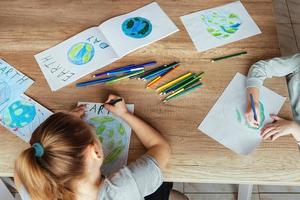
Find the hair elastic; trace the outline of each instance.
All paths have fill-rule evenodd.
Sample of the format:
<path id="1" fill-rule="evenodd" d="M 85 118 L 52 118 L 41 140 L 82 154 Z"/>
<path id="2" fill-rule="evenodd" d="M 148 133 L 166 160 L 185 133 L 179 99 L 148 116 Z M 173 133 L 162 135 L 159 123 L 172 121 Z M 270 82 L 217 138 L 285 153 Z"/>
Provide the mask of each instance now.
<path id="1" fill-rule="evenodd" d="M 44 150 L 43 146 L 39 143 L 35 143 L 31 146 L 34 148 L 35 152 L 35 157 L 38 157 L 39 158 L 43 156 L 44 154 Z"/>

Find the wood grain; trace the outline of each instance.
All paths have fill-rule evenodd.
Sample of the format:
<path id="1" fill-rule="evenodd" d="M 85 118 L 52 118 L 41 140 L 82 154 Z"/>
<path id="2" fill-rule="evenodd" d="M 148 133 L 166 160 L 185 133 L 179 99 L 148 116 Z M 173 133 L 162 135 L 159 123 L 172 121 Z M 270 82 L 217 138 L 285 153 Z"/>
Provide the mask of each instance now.
<path id="1" fill-rule="evenodd" d="M 182 67 L 174 73 L 174 77 L 187 71 L 205 71 L 204 87 L 182 98 L 163 104 L 159 95 L 152 91 L 145 89 L 145 83 L 136 80 L 124 81 L 111 86 L 101 85 L 78 89 L 72 84 L 56 92 L 51 92 L 33 56 L 38 53 L 88 28 L 99 24 L 112 17 L 129 12 L 143 6 L 151 1 L 126 0 L 126 2 L 119 0 L 91 0 L 87 1 L 71 0 L 42 1 L 32 0 L 25 1 L 17 0 L 0 0 L 0 57 L 8 62 L 35 80 L 35 84 L 25 93 L 53 111 L 57 111 L 70 109 L 79 101 L 103 102 L 109 93 L 113 93 L 123 96 L 129 103 L 135 103 L 135 113 L 155 127 L 165 136 L 172 146 L 172 154 L 168 167 L 164 172 L 165 180 L 170 181 L 233 183 L 246 183 L 300 185 L 300 166 L 299 153 L 296 145 L 290 137 L 284 137 L 273 143 L 263 142 L 258 149 L 249 156 L 243 157 L 237 155 L 197 130 L 197 127 L 214 104 L 236 72 L 246 74 L 251 64 L 260 59 L 265 59 L 279 56 L 279 50 L 272 10 L 272 0 L 251 0 L 242 2 L 262 31 L 262 34 L 201 53 L 196 51 L 179 17 L 191 12 L 216 6 L 231 2 L 230 0 L 161 0 L 157 1 L 178 27 L 180 31 L 162 40 L 134 52 L 98 71 L 99 72 L 115 67 L 133 63 L 141 63 L 145 61 L 155 60 L 162 64 L 178 61 L 182 61 Z M 1 126 L 0 131 L 0 176 L 12 176 L 14 161 L 19 153 L 29 146 Z M 288 95 L 285 81 L 282 77 L 266 81 L 266 86 L 284 96 Z M 145 151 L 133 133 L 130 149 L 130 161 L 141 155 Z M 247 55 L 214 63 L 209 62 L 210 58 L 225 54 L 242 51 L 248 51 Z M 280 111 L 282 116 L 292 118 L 288 100 Z M 87 76 L 79 81 L 91 79 Z"/>

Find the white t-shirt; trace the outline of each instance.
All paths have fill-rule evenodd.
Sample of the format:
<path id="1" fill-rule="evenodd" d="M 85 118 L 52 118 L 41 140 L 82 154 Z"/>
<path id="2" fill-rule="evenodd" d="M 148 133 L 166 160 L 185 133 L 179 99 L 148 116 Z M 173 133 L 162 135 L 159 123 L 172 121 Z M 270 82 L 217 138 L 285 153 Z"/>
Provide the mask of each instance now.
<path id="1" fill-rule="evenodd" d="M 163 177 L 160 168 L 159 168 L 156 160 L 152 157 L 148 155 L 144 155 L 144 156 L 119 170 L 119 171 L 111 176 L 112 177 L 105 178 L 104 182 L 102 186 L 99 190 L 97 200 L 144 200 L 144 197 L 149 195 L 155 192 L 163 182 Z M 22 200 L 31 200 L 30 196 L 23 186 L 21 187 L 19 192 Z"/>

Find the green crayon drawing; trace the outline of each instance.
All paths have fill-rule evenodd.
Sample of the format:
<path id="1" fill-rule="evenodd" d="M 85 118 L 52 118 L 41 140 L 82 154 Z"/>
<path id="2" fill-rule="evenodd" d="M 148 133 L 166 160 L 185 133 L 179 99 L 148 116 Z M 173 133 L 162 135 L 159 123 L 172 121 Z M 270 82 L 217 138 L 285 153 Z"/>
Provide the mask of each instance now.
<path id="1" fill-rule="evenodd" d="M 239 123 L 240 124 L 247 128 L 254 129 L 258 129 L 262 128 L 263 124 L 264 126 L 265 116 L 265 111 L 264 106 L 262 102 L 259 102 L 259 106 L 260 120 L 259 127 L 257 128 L 253 127 L 249 124 L 244 116 L 244 113 L 238 108 L 235 109 L 235 115 L 236 119 Z"/>
<path id="2" fill-rule="evenodd" d="M 234 34 L 238 31 L 242 24 L 242 20 L 240 18 L 237 14 L 231 12 L 227 12 L 223 10 L 219 10 L 221 11 L 208 12 L 201 15 L 201 20 L 207 27 L 207 32 L 213 36 L 217 38 L 222 39 L 227 38 Z"/>

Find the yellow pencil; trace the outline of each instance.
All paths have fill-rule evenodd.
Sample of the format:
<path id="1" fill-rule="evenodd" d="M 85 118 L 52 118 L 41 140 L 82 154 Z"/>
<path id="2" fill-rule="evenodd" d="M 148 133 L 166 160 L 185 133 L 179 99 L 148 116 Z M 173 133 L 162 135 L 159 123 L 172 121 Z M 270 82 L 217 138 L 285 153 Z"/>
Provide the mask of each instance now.
<path id="1" fill-rule="evenodd" d="M 189 72 L 179 77 L 174 80 L 171 81 L 157 88 L 156 91 L 160 91 L 180 81 L 188 77 L 193 75 L 193 73 Z"/>

